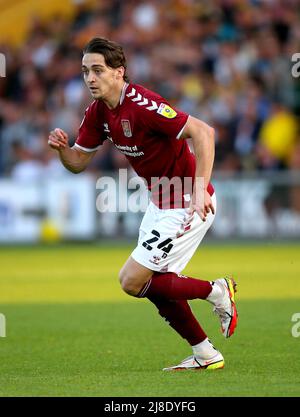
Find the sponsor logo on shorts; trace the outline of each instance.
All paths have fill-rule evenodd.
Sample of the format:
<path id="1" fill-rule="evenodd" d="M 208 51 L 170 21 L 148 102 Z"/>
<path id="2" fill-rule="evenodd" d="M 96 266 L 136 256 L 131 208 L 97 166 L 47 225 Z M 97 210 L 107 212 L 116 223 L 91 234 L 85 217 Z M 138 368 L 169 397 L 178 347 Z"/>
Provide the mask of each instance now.
<path id="1" fill-rule="evenodd" d="M 161 259 L 159 256 L 155 256 L 155 254 L 152 258 L 152 259 L 149 260 L 150 262 L 156 265 L 158 265 Z"/>

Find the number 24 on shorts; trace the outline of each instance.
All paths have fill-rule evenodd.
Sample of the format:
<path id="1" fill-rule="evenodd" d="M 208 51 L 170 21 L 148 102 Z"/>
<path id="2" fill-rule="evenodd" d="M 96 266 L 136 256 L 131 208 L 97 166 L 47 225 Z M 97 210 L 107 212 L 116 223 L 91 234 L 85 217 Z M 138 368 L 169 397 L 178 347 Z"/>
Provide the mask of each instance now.
<path id="1" fill-rule="evenodd" d="M 161 249 L 164 253 L 162 258 L 166 258 L 168 253 L 169 253 L 174 245 L 172 243 L 171 245 L 172 239 L 170 238 L 168 238 L 166 239 L 157 245 L 157 249 Z M 154 230 L 152 230 L 153 237 L 149 239 L 142 243 L 142 246 L 146 248 L 147 250 L 151 251 L 153 248 L 152 244 L 159 241 L 160 237 L 160 233 L 158 231 Z"/>

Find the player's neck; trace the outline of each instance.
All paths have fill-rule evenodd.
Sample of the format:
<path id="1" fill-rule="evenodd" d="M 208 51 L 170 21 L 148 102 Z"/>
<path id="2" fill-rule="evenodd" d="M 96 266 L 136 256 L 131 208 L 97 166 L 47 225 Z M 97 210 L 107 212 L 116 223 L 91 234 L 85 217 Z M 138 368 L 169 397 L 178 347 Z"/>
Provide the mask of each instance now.
<path id="1" fill-rule="evenodd" d="M 107 98 L 103 98 L 103 101 L 110 110 L 112 110 L 116 108 L 119 105 L 123 89 L 126 83 L 122 79 L 122 82 L 116 86 L 116 88 L 112 90 Z"/>

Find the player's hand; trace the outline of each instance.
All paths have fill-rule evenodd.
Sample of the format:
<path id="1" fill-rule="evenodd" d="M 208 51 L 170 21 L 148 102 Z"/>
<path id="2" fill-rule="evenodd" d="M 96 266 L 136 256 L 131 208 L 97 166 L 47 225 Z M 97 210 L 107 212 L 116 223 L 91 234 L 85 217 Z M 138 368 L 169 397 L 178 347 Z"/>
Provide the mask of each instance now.
<path id="1" fill-rule="evenodd" d="M 209 213 L 215 214 L 215 210 L 212 202 L 210 194 L 205 190 L 201 189 L 199 190 L 198 188 L 198 191 L 193 193 L 192 199 L 188 212 L 192 215 L 195 211 L 199 215 L 202 220 L 202 221 L 206 221 L 206 218 Z"/>
<path id="2" fill-rule="evenodd" d="M 66 132 L 59 128 L 57 128 L 52 131 L 51 131 L 49 135 L 48 144 L 51 148 L 56 150 L 65 149 L 68 145 L 68 136 Z"/>

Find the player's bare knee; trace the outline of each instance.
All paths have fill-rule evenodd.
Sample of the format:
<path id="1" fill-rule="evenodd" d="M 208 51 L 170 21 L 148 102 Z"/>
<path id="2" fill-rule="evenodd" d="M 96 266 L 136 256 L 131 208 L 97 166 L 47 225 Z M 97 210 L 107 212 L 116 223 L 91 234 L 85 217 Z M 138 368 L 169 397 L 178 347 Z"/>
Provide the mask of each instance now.
<path id="1" fill-rule="evenodd" d="M 119 274 L 119 278 L 122 290 L 128 294 L 134 296 L 138 295 L 138 294 L 140 290 L 139 286 L 136 285 L 136 280 L 125 270 L 127 269 L 121 269 L 120 273 Z"/>
<path id="2" fill-rule="evenodd" d="M 130 279 L 123 279 L 121 282 L 121 286 L 123 290 L 123 291 L 132 296 L 136 296 L 139 294 L 140 290 L 139 286 L 137 286 L 135 282 L 129 278 Z"/>

